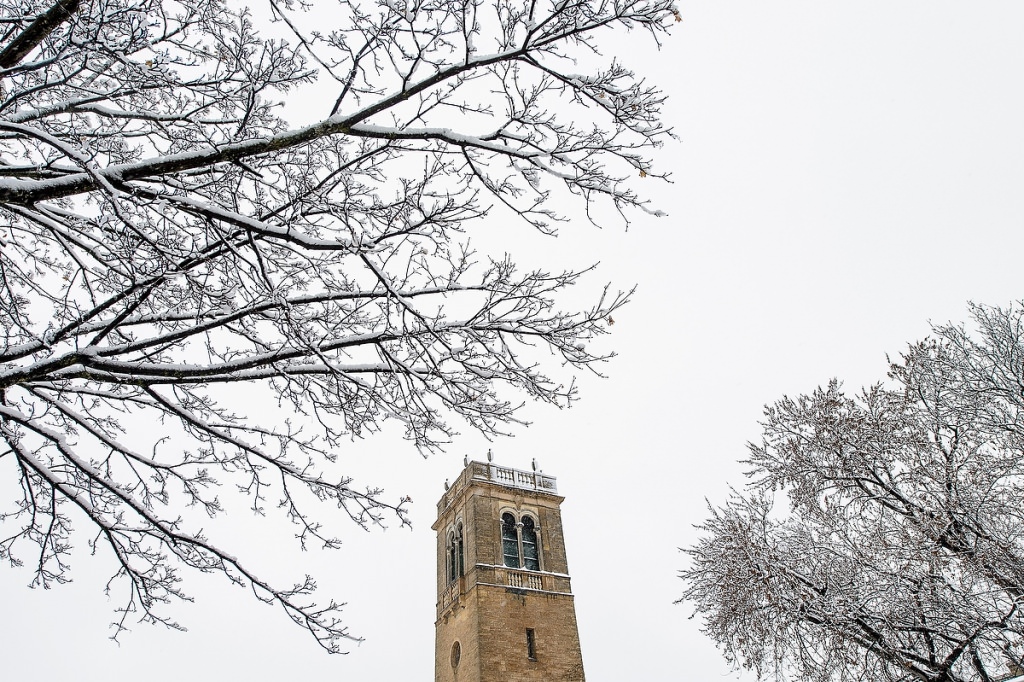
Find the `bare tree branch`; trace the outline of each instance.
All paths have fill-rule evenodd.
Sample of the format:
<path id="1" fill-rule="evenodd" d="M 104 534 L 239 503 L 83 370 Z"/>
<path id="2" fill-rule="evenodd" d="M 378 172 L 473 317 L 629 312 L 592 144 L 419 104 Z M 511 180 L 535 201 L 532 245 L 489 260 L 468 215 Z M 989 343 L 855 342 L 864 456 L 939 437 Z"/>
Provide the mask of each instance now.
<path id="1" fill-rule="evenodd" d="M 471 230 L 517 221 L 549 233 L 569 220 L 559 207 L 577 205 L 587 217 L 653 212 L 635 190 L 641 174 L 658 177 L 644 155 L 672 134 L 659 120 L 663 96 L 618 61 L 601 57 L 602 40 L 615 40 L 616 53 L 630 30 L 658 41 L 675 19 L 671 0 L 617 0 L 378 2 L 343 0 L 326 8 L 268 0 L 269 25 L 221 0 L 0 1 L 3 13 L 12 20 L 0 62 L 0 461 L 19 480 L 13 510 L 1 517 L 0 558 L 13 565 L 34 564 L 37 584 L 66 581 L 73 521 L 93 525 L 93 547 L 111 554 L 118 567 L 108 589 L 122 596 L 114 636 L 133 618 L 177 628 L 162 606 L 188 596 L 180 583 L 189 571 L 217 572 L 281 608 L 331 652 L 351 637 L 339 619 L 340 604 L 315 605 L 308 576 L 287 589 L 273 585 L 225 546 L 201 533 L 234 506 L 289 518 L 301 546 L 337 547 L 337 521 L 347 519 L 364 528 L 407 521 L 408 498 L 388 501 L 376 487 L 358 488 L 335 462 L 346 443 L 393 425 L 424 454 L 444 447 L 465 424 L 492 438 L 523 419 L 516 411 L 526 398 L 561 407 L 576 399 L 575 371 L 597 372 L 609 353 L 592 346 L 630 292 L 603 288 L 589 307 L 563 303 L 586 272 L 517 268 L 512 254 L 478 254 L 470 244 Z M 328 118 L 292 126 L 280 117 L 281 104 L 305 98 Z"/>
<path id="2" fill-rule="evenodd" d="M 28 27 L 7 44 L 0 52 L 0 68 L 9 69 L 17 65 L 48 36 L 60 25 L 71 20 L 79 5 L 81 0 L 58 0 L 53 6 L 34 20 Z"/>

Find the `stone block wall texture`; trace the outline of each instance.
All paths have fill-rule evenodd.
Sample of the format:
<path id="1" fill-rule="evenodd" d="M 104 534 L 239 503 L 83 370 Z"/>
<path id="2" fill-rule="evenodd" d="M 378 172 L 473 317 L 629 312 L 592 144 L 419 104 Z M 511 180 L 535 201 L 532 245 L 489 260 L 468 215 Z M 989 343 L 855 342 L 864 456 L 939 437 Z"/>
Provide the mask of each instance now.
<path id="1" fill-rule="evenodd" d="M 478 585 L 440 621 L 436 633 L 435 680 L 439 682 L 584 682 L 583 666 L 572 596 L 495 586 Z M 535 659 L 528 658 L 526 629 L 534 629 Z M 459 643 L 461 653 L 458 665 L 452 665 L 451 651 L 455 641 Z"/>
<path id="2" fill-rule="evenodd" d="M 489 615 L 479 619 L 479 656 L 482 682 L 506 680 L 518 682 L 579 682 L 583 681 L 582 660 L 572 596 L 500 587 L 480 587 L 476 589 L 480 613 Z M 535 630 L 535 661 L 528 657 L 526 632 L 527 628 Z M 498 613 L 501 617 L 488 617 Z"/>
<path id="3" fill-rule="evenodd" d="M 463 599 L 438 621 L 435 634 L 435 682 L 478 682 L 482 680 L 480 672 L 479 633 L 479 613 L 475 599 L 467 599 L 467 595 L 463 595 Z M 455 642 L 459 642 L 461 653 L 457 667 L 452 665 L 451 656 L 452 648 Z"/>
<path id="4" fill-rule="evenodd" d="M 557 506 L 553 508 L 545 506 L 539 509 L 540 522 L 541 528 L 544 570 L 551 572 L 569 574 L 560 512 Z"/>

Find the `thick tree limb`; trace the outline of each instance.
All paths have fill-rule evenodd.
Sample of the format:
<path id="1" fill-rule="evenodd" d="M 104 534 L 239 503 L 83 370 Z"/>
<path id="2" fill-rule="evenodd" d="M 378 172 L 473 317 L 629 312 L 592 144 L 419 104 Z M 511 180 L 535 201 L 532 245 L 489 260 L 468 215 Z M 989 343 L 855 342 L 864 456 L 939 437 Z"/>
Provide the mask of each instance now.
<path id="1" fill-rule="evenodd" d="M 77 11 L 81 0 L 57 0 L 53 6 L 34 20 L 26 29 L 19 34 L 0 51 L 0 69 L 10 69 L 17 65 L 49 35 L 62 24 L 71 20 Z"/>

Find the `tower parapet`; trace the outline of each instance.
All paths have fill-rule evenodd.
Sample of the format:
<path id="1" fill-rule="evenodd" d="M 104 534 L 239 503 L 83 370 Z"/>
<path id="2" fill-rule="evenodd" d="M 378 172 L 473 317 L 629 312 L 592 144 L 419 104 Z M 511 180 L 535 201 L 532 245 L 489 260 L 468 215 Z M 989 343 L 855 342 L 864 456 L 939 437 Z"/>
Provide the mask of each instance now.
<path id="1" fill-rule="evenodd" d="M 438 517 L 471 481 L 487 482 L 506 487 L 548 493 L 553 495 L 557 494 L 556 478 L 537 471 L 527 471 L 476 461 L 470 461 L 453 484 L 450 484 L 446 492 L 438 502 Z"/>

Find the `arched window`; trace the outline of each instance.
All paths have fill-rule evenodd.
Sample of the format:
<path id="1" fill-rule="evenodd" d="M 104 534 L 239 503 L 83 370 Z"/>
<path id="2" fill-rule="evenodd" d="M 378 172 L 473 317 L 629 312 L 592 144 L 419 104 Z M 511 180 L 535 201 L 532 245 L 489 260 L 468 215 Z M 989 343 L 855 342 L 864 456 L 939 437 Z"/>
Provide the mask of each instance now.
<path id="1" fill-rule="evenodd" d="M 520 568 L 520 556 L 517 524 L 514 516 L 510 513 L 506 513 L 502 515 L 502 543 L 503 561 L 505 566 L 516 568 Z"/>
<path id="2" fill-rule="evenodd" d="M 523 566 L 529 570 L 540 570 L 537 536 L 535 524 L 532 518 L 528 516 L 523 516 L 521 533 Z"/>
<path id="3" fill-rule="evenodd" d="M 457 576 L 461 577 L 465 574 L 464 547 L 463 526 L 460 522 L 457 527 L 455 542 L 457 546 L 456 558 L 457 568 L 456 572 Z"/>
<path id="4" fill-rule="evenodd" d="M 458 574 L 457 559 L 457 553 L 456 536 L 454 531 L 450 531 L 448 536 L 447 559 L 447 575 L 449 583 L 454 581 Z"/>
<path id="5" fill-rule="evenodd" d="M 502 515 L 501 526 L 503 564 L 508 567 L 535 570 L 541 570 L 539 540 L 536 523 L 532 517 L 524 514 L 519 523 L 511 512 L 507 512 Z"/>

